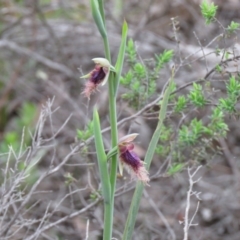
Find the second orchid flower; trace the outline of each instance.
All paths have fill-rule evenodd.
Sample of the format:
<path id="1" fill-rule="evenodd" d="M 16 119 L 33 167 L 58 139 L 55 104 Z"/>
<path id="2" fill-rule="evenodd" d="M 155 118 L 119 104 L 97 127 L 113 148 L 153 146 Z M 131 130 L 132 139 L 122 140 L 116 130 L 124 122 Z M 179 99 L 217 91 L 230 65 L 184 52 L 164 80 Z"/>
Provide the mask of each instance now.
<path id="1" fill-rule="evenodd" d="M 132 177 L 138 180 L 144 182 L 142 183 L 147 184 L 149 181 L 148 171 L 146 169 L 144 165 L 144 163 L 134 151 L 133 152 L 134 146 L 133 141 L 136 137 L 138 134 L 133 133 L 135 134 L 130 134 L 120 139 L 118 146 L 119 152 L 120 163 L 128 169 Z M 120 166 L 120 174 L 122 174 L 122 170 Z"/>

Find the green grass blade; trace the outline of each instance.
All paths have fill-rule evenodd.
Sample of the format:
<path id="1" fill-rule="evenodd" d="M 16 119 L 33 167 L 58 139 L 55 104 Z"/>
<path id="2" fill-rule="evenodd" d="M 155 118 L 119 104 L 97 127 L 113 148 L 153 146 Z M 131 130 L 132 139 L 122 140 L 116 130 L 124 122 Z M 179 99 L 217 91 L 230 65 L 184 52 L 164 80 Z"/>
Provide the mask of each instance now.
<path id="1" fill-rule="evenodd" d="M 124 21 L 122 28 L 122 33 L 121 44 L 119 50 L 117 61 L 115 66 L 116 72 L 116 74 L 114 84 L 114 92 L 116 97 L 116 95 L 119 83 L 119 81 L 121 74 L 124 60 L 125 54 L 126 42 L 127 40 L 128 26 L 126 21 Z"/>
<path id="2" fill-rule="evenodd" d="M 110 203 L 111 198 L 110 187 L 110 183 L 108 170 L 107 163 L 107 157 L 105 153 L 102 137 L 101 132 L 99 117 L 98 113 L 96 109 L 94 109 L 93 118 L 94 129 L 95 145 L 97 153 L 98 164 L 99 168 L 100 175 L 102 186 L 102 191 L 104 200 L 106 203 Z"/>
<path id="3" fill-rule="evenodd" d="M 98 165 L 99 167 L 100 177 L 102 185 L 102 193 L 104 200 L 104 222 L 103 235 L 103 239 L 111 239 L 112 237 L 113 215 L 113 210 L 111 194 L 111 190 L 110 179 L 107 164 L 107 157 L 105 153 L 104 147 L 102 139 L 100 124 L 98 112 L 97 111 L 95 107 L 93 114 L 94 132 L 95 141 L 95 145 L 97 153 Z"/>
<path id="4" fill-rule="evenodd" d="M 169 84 L 164 94 L 163 99 L 161 104 L 161 108 L 159 114 L 159 119 L 157 127 L 150 142 L 145 158 L 146 168 L 149 169 L 158 142 L 160 136 L 163 123 L 164 120 L 166 116 L 168 101 L 169 101 L 169 97 L 171 93 L 171 86 L 173 82 L 174 72 L 173 70 L 172 75 Z M 134 193 L 129 212 L 123 235 L 123 240 L 127 240 L 132 239 L 132 236 L 134 229 L 136 219 L 140 203 L 144 187 L 143 183 L 139 182 L 138 182 Z"/>

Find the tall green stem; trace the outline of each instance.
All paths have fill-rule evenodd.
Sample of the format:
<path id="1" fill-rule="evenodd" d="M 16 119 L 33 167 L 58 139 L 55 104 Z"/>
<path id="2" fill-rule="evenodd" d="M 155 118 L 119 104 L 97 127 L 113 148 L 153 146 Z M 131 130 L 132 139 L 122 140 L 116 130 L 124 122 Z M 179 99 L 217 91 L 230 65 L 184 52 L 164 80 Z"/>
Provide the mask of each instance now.
<path id="1" fill-rule="evenodd" d="M 114 86 L 115 78 L 115 74 L 111 72 L 109 77 L 108 84 L 109 107 L 110 122 L 111 130 L 111 142 L 112 148 L 116 147 L 118 142 L 117 120 L 116 107 L 116 103 L 115 84 Z M 111 165 L 110 176 L 111 190 L 112 198 L 113 198 L 112 202 L 114 203 L 114 196 L 116 180 L 117 166 L 117 155 L 113 155 L 111 162 L 110 160 Z M 111 62 L 110 50 L 109 47 L 108 39 L 104 37 L 104 45 L 106 58 Z"/>
<path id="2" fill-rule="evenodd" d="M 126 22 L 124 21 L 122 32 L 122 39 L 118 57 L 116 65 L 116 73 L 110 72 L 108 83 L 109 106 L 109 110 L 111 131 L 111 143 L 112 149 L 117 147 L 118 142 L 117 119 L 116 100 L 117 90 L 122 69 L 124 58 L 128 27 Z M 103 240 L 111 240 L 112 236 L 113 217 L 114 209 L 114 199 L 116 183 L 117 173 L 118 158 L 117 153 L 111 157 L 110 164 L 110 171 L 108 183 L 110 188 L 110 202 L 104 202 L 104 227 Z M 109 45 L 105 23 L 105 17 L 103 4 L 103 0 L 91 0 L 92 12 L 95 22 L 103 39 L 106 59 L 111 63 L 111 57 Z M 103 180 L 101 184 L 106 184 Z"/>
<path id="3" fill-rule="evenodd" d="M 115 89 L 114 85 L 115 75 L 111 72 L 109 77 L 108 84 L 109 106 L 110 123 L 111 129 L 111 142 L 112 148 L 116 147 L 118 140 L 117 124 L 116 105 Z M 117 155 L 114 155 L 111 160 L 110 162 L 111 166 L 110 171 L 111 199 L 110 206 L 108 206 L 105 210 L 105 220 L 108 219 L 109 225 L 104 228 L 104 239 L 110 239 L 108 238 L 109 234 L 112 235 L 113 216 L 114 208 L 114 198 L 116 181 L 117 169 Z M 103 38 L 106 58 L 111 62 L 110 48 L 109 47 L 108 38 L 106 37 L 107 38 Z"/>
<path id="4" fill-rule="evenodd" d="M 104 203 L 104 224 L 103 235 L 103 239 L 110 240 L 112 239 L 112 229 L 113 217 L 113 213 L 112 215 L 113 211 L 112 204 L 111 202 L 109 203 Z"/>

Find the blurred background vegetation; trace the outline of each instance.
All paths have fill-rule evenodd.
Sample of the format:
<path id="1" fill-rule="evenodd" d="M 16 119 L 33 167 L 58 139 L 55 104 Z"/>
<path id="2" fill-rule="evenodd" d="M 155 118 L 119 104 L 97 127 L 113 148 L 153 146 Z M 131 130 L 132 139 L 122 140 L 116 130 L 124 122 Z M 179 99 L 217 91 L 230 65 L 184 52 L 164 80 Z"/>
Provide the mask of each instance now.
<path id="1" fill-rule="evenodd" d="M 187 165 L 195 166 L 201 164 L 205 166 L 201 171 L 202 180 L 197 184 L 197 190 L 202 191 L 200 208 L 196 217 L 197 226 L 189 230 L 189 239 L 218 240 L 238 240 L 240 232 L 239 143 L 240 136 L 239 119 L 239 95 L 240 85 L 238 56 L 240 52 L 239 31 L 231 31 L 231 22 L 240 22 L 240 2 L 236 0 L 219 0 L 214 2 L 217 6 L 217 20 L 207 26 L 201 14 L 200 0 L 131 0 L 127 1 L 109 0 L 106 4 L 106 13 L 110 44 L 115 62 L 120 39 L 122 20 L 126 19 L 129 25 L 129 37 L 125 66 L 118 98 L 119 121 L 125 120 L 119 129 L 120 137 L 129 132 L 138 132 L 139 136 L 136 151 L 143 158 L 154 128 L 159 107 L 156 103 L 140 114 L 136 114 L 159 96 L 170 74 L 173 64 L 180 68 L 175 77 L 175 85 L 170 103 L 168 116 L 150 173 L 152 177 L 151 186 L 143 198 L 136 226 L 134 239 L 183 239 L 182 225 L 178 222 L 183 220 L 188 182 L 188 177 L 185 170 Z M 88 0 L 0 0 L 0 140 L 1 196 L 0 219 L 1 239 L 85 239 L 88 231 L 90 239 L 102 239 L 102 205 L 99 197 L 100 191 L 94 148 L 89 139 L 92 135 L 92 106 L 97 103 L 101 114 L 102 128 L 108 128 L 107 104 L 101 104 L 107 101 L 107 90 L 105 86 L 88 101 L 81 93 L 85 82 L 78 78 L 93 68 L 92 57 L 103 57 L 104 52 L 100 36 L 92 19 Z M 117 192 L 114 235 L 120 240 L 135 183 L 130 181 L 129 176 L 126 172 L 124 178 L 119 179 Z M 67 158 L 66 164 L 49 175 L 45 173 L 58 165 Z M 105 147 L 111 146 L 107 129 L 105 136 Z M 162 212 L 169 225 L 157 214 L 156 207 Z M 194 212 L 197 202 L 193 200 L 191 212 Z M 83 209 L 82 214 L 70 215 Z M 169 233 L 169 227 L 174 230 L 174 235 Z M 11 186 L 15 186 L 15 190 L 10 192 Z M 38 181 L 45 174 L 47 178 Z M 34 193 L 29 194 L 35 185 Z M 12 224 L 7 226 L 15 216 Z M 234 61 L 226 61 L 235 57 Z M 131 118 L 135 113 L 137 117 Z"/>

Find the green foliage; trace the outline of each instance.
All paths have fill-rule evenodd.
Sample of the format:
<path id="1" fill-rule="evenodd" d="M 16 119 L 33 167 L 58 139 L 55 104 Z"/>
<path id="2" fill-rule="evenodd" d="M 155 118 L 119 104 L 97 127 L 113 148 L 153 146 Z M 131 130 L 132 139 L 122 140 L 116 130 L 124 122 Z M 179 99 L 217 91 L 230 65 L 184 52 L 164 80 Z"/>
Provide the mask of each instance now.
<path id="1" fill-rule="evenodd" d="M 5 132 L 1 140 L 0 145 L 0 153 L 7 153 L 10 151 L 9 149 L 10 145 L 12 150 L 15 153 L 10 155 L 10 165 L 13 161 L 11 160 L 16 159 L 14 155 L 18 156 L 21 146 L 25 147 L 26 146 L 30 145 L 31 137 L 28 131 L 32 131 L 37 117 L 37 109 L 36 105 L 30 102 L 24 102 L 18 113 L 18 117 L 14 118 L 12 125 L 14 126 L 11 131 Z M 39 173 L 37 168 L 35 165 L 40 158 L 40 155 L 45 153 L 41 152 L 37 152 L 36 156 L 32 156 L 31 163 L 26 164 L 25 162 L 19 162 L 17 167 L 20 172 L 24 170 L 26 176 L 20 187 L 32 186 L 36 182 L 39 177 Z"/>
<path id="2" fill-rule="evenodd" d="M 205 20 L 206 24 L 210 24 L 214 19 L 217 11 L 218 5 L 217 7 L 214 3 L 210 3 L 206 0 L 205 0 L 201 3 L 200 7 L 201 9 L 201 13 Z"/>
<path id="3" fill-rule="evenodd" d="M 44 150 L 42 149 L 35 154 L 37 155 L 32 156 L 30 164 L 29 162 L 20 162 L 18 166 L 19 171 L 24 171 L 25 173 L 25 178 L 21 186 L 23 188 L 32 186 L 39 178 L 41 173 L 40 172 L 37 165 L 38 161 L 46 154 L 46 150 Z"/>
<path id="4" fill-rule="evenodd" d="M 238 78 L 238 82 L 234 76 L 231 76 L 228 83 L 226 85 L 227 92 L 229 96 L 235 98 L 236 96 L 236 98 L 240 96 L 240 82 Z"/>
<path id="5" fill-rule="evenodd" d="M 29 102 L 25 102 L 20 110 L 19 116 L 20 114 L 20 116 L 17 121 L 18 124 L 20 129 L 24 126 L 31 127 L 33 127 L 34 120 L 36 120 L 37 114 L 37 109 L 35 104 Z"/>
<path id="6" fill-rule="evenodd" d="M 93 201 L 94 201 L 98 198 L 99 198 L 100 195 L 101 197 L 101 192 L 99 191 L 92 191 L 90 195 L 90 199 Z"/>
<path id="7" fill-rule="evenodd" d="M 205 96 L 204 96 L 203 92 L 202 85 L 195 83 L 193 83 L 193 88 L 190 92 L 188 96 L 189 99 L 192 103 L 193 104 L 197 107 L 201 107 L 205 106 L 206 102 Z"/>
<path id="8" fill-rule="evenodd" d="M 176 104 L 174 108 L 174 111 L 178 113 L 183 111 L 186 107 L 187 103 L 187 100 L 185 96 L 183 95 L 182 95 L 178 97 Z"/>
<path id="9" fill-rule="evenodd" d="M 226 83 L 226 89 L 221 93 L 221 97 L 217 96 L 217 92 L 211 86 L 211 81 L 206 80 L 203 84 L 193 83 L 192 88 L 188 93 L 184 94 L 178 91 L 170 96 L 170 103 L 172 111 L 170 111 L 169 116 L 172 117 L 176 114 L 182 114 L 184 120 L 177 131 L 173 134 L 173 127 L 168 121 L 162 129 L 158 145 L 155 151 L 162 159 L 170 155 L 173 162 L 172 166 L 167 170 L 170 175 L 182 170 L 185 163 L 181 162 L 190 159 L 196 161 L 210 159 L 213 155 L 218 153 L 212 142 L 220 137 L 225 137 L 228 131 L 228 126 L 225 118 L 225 114 L 237 114 L 236 105 L 240 96 L 240 77 L 231 76 Z M 130 105 L 138 108 L 142 106 L 141 103 L 145 105 L 147 101 L 156 91 L 156 84 L 159 78 L 160 71 L 173 57 L 173 50 L 166 50 L 161 54 L 155 56 L 154 60 L 138 60 L 133 40 L 128 41 L 127 51 L 129 70 L 121 80 L 121 84 L 130 91 L 121 96 L 128 101 Z M 201 12 L 208 25 L 215 20 L 218 7 L 214 4 L 205 0 L 201 4 Z M 190 113 L 193 111 L 199 112 L 203 110 L 209 112 L 209 118 L 206 118 L 204 122 L 200 119 L 194 118 Z M 232 21 L 228 27 L 222 29 L 230 34 L 233 33 L 239 29 L 239 24 Z M 220 55 L 224 53 L 224 59 L 229 59 L 232 54 L 230 51 L 225 51 L 216 47 L 216 55 Z M 222 75 L 226 74 L 225 68 L 226 66 L 219 62 L 215 68 L 215 72 L 219 73 Z M 146 86 L 150 87 L 152 83 L 150 94 Z M 218 99 L 217 108 L 214 100 Z M 177 90 L 175 85 L 171 92 Z M 186 160 L 186 153 L 189 158 Z M 189 117 L 185 119 L 189 113 Z M 177 134 L 178 138 L 174 138 Z"/>
<path id="10" fill-rule="evenodd" d="M 161 134 L 159 139 L 159 143 L 156 148 L 156 153 L 160 156 L 167 156 L 168 153 L 169 155 L 170 149 L 170 143 L 169 145 L 171 138 L 171 134 L 172 136 L 173 131 L 171 127 L 167 127 L 164 125 L 163 124 Z"/>
<path id="11" fill-rule="evenodd" d="M 231 75 L 225 85 L 227 87 L 222 90 L 221 97 L 218 102 L 212 101 L 216 97 L 215 94 L 220 91 L 214 91 L 211 87 L 211 82 L 209 81 L 202 85 L 194 83 L 189 93 L 180 94 L 172 104 L 172 108 L 173 110 L 170 116 L 174 117 L 174 114 L 182 114 L 183 117 L 189 115 L 188 119 L 183 118 L 184 120 L 178 130 L 174 134 L 172 125 L 168 122 L 162 130 L 162 134 L 159 141 L 159 144 L 156 149 L 156 153 L 162 158 L 167 158 L 170 154 L 173 165 L 169 168 L 170 174 L 175 172 L 175 164 L 180 164 L 179 168 L 181 172 L 181 165 L 182 163 L 191 159 L 191 161 L 205 161 L 211 159 L 214 155 L 219 154 L 219 150 L 214 147 L 213 140 L 217 140 L 221 137 L 226 137 L 228 130 L 228 125 L 226 121 L 225 114 L 238 115 L 236 105 L 240 96 L 240 77 Z M 192 119 L 190 115 L 190 109 L 198 112 L 202 110 L 209 112 L 209 117 L 205 119 L 204 124 L 201 119 L 194 118 Z M 209 96 L 208 105 L 204 93 L 208 92 Z M 179 135 L 177 139 L 174 136 L 175 134 Z"/>
<path id="12" fill-rule="evenodd" d="M 34 126 L 34 125 L 37 115 L 37 108 L 35 104 L 29 102 L 25 102 L 19 111 L 19 117 L 15 118 L 14 121 L 13 125 L 15 129 L 5 133 L 1 142 L 0 143 L 0 151 L 3 152 L 8 152 L 9 148 L 9 146 L 12 146 L 13 150 L 17 152 L 20 148 L 22 137 L 22 131 L 24 127 L 27 127 L 30 131 Z M 23 140 L 23 144 L 29 145 L 31 139 L 29 134 L 24 134 L 25 138 Z"/>
<path id="13" fill-rule="evenodd" d="M 238 101 L 240 94 L 240 80 L 239 76 L 237 79 L 233 76 L 231 76 L 226 84 L 227 96 L 226 98 L 220 98 L 219 101 L 219 108 L 226 112 L 230 114 L 235 114 L 236 112 L 235 106 Z"/>
<path id="14" fill-rule="evenodd" d="M 216 71 L 219 73 L 223 72 L 222 71 L 222 67 L 219 65 L 216 66 Z"/>
<path id="15" fill-rule="evenodd" d="M 232 98 L 220 98 L 219 101 L 219 108 L 223 110 L 224 111 L 229 112 L 227 113 L 232 114 L 236 113 L 235 109 L 236 99 Z"/>
<path id="16" fill-rule="evenodd" d="M 93 121 L 89 121 L 86 126 L 86 129 L 84 130 L 77 129 L 77 138 L 80 140 L 85 141 L 93 135 Z"/>
<path id="17" fill-rule="evenodd" d="M 224 59 L 227 59 L 225 60 L 229 59 L 229 56 L 230 54 L 227 50 L 224 55 Z"/>
<path id="18" fill-rule="evenodd" d="M 136 55 L 136 51 L 134 43 L 132 39 L 129 39 L 127 43 L 126 49 L 127 61 L 131 64 L 135 63 L 137 54 Z"/>
<path id="19" fill-rule="evenodd" d="M 169 176 L 173 175 L 183 170 L 183 169 L 185 165 L 186 164 L 180 163 L 175 163 L 168 169 L 167 173 Z"/>
<path id="20" fill-rule="evenodd" d="M 159 78 L 159 72 L 164 66 L 167 63 L 172 59 L 173 55 L 173 50 L 165 50 L 161 55 L 155 55 L 155 59 L 148 61 L 143 62 L 137 58 L 136 48 L 132 39 L 129 39 L 126 47 L 127 61 L 129 66 L 129 70 L 127 72 L 120 80 L 120 84 L 130 90 L 122 95 L 122 98 L 127 101 L 128 101 L 129 105 L 136 109 L 137 109 L 143 106 L 147 103 L 148 99 L 156 93 L 156 83 Z"/>
<path id="21" fill-rule="evenodd" d="M 187 145 L 194 145 L 199 139 L 205 131 L 205 128 L 201 120 L 197 120 L 195 117 L 190 123 L 189 126 L 185 125 L 179 130 L 179 140 L 180 144 Z"/>
<path id="22" fill-rule="evenodd" d="M 39 3 L 40 5 L 44 5 L 51 4 L 51 0 L 40 0 Z"/>
<path id="23" fill-rule="evenodd" d="M 158 71 L 163 68 L 164 64 L 168 63 L 173 57 L 173 50 L 164 50 L 164 52 L 163 53 L 159 55 L 155 55 L 156 60 L 156 64 L 155 71 Z"/>
<path id="24" fill-rule="evenodd" d="M 222 51 L 220 48 L 216 48 L 215 51 L 216 56 L 220 56 L 220 55 Z M 218 64 L 217 66 L 219 66 Z"/>
<path id="25" fill-rule="evenodd" d="M 214 108 L 210 117 L 211 121 L 206 128 L 206 132 L 211 136 L 214 138 L 223 137 L 225 137 L 228 130 L 228 126 L 227 125 L 224 121 L 224 115 L 223 111 L 220 108 L 216 107 L 218 108 Z"/>
<path id="26" fill-rule="evenodd" d="M 10 131 L 5 134 L 4 133 L 3 139 L 0 146 L 1 152 L 8 152 L 9 148 L 10 145 L 13 149 L 19 149 L 20 145 L 20 138 L 19 134 L 15 131 Z"/>
<path id="27" fill-rule="evenodd" d="M 72 173 L 68 173 L 70 172 L 67 173 L 64 175 L 65 181 L 66 186 L 69 186 L 73 183 L 78 181 L 72 176 Z"/>
<path id="28" fill-rule="evenodd" d="M 231 22 L 230 24 L 227 28 L 227 29 L 230 35 L 231 34 L 235 32 L 235 31 L 239 30 L 240 24 L 236 22 L 232 21 Z"/>

